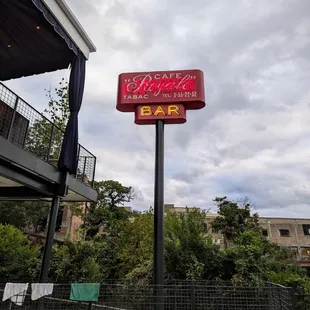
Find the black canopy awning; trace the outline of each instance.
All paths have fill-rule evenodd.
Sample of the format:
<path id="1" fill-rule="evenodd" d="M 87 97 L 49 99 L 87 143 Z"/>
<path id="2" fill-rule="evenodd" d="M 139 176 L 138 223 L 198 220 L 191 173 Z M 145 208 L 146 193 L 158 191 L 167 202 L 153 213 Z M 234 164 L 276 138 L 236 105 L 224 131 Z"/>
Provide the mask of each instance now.
<path id="1" fill-rule="evenodd" d="M 0 0 L 0 81 L 47 72 L 67 68 L 79 51 L 77 48 L 58 22 L 45 6 L 41 0 Z"/>

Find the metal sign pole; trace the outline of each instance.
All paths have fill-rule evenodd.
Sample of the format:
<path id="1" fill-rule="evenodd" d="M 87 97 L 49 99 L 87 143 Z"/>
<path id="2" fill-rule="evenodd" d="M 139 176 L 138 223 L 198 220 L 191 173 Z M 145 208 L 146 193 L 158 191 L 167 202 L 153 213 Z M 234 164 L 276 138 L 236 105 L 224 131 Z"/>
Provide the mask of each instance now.
<path id="1" fill-rule="evenodd" d="M 163 309 L 163 298 L 161 289 L 164 284 L 164 120 L 156 120 L 156 138 L 155 161 L 155 177 L 154 210 L 154 277 L 153 282 L 156 287 L 154 291 L 155 293 L 155 309 Z"/>

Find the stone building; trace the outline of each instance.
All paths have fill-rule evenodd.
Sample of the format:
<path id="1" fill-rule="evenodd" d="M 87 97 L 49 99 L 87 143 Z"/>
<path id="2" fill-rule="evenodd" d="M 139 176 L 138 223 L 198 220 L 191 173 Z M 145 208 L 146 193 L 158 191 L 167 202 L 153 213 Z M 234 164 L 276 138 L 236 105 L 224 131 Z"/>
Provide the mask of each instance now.
<path id="1" fill-rule="evenodd" d="M 282 247 L 287 247 L 291 248 L 295 255 L 296 260 L 303 266 L 310 266 L 310 219 L 302 218 L 282 218 L 260 217 L 259 221 L 263 230 L 263 234 L 271 241 Z"/>

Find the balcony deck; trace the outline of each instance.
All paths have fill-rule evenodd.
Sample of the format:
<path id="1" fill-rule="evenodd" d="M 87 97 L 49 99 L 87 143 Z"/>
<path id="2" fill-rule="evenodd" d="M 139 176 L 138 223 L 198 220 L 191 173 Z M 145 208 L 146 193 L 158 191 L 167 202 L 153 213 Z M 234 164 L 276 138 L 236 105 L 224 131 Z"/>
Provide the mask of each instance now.
<path id="1" fill-rule="evenodd" d="M 4 85 L 0 82 L 0 139 L 4 139 L 1 149 L 0 159 L 13 161 L 15 166 L 22 166 L 31 173 L 38 175 L 42 174 L 38 167 L 45 164 L 44 170 L 54 174 L 54 177 L 42 176 L 48 179 L 53 183 L 57 183 L 58 179 L 58 172 L 57 164 L 61 149 L 64 132 L 41 113 L 35 109 Z M 78 171 L 77 175 L 71 177 L 71 185 L 80 189 L 86 186 L 91 188 L 93 184 L 95 173 L 96 157 L 79 143 L 78 150 Z M 9 187 L 18 187 L 17 183 L 12 178 L 8 178 L 2 174 L 0 177 L 0 188 L 5 186 L 9 192 Z M 28 154 L 35 155 L 30 157 L 38 160 L 34 167 L 27 167 L 19 161 Z M 67 199 L 74 194 L 70 189 Z M 18 156 L 13 160 L 14 154 Z M 81 198 L 71 199 L 74 201 Z M 83 184 L 78 185 L 76 181 Z"/>

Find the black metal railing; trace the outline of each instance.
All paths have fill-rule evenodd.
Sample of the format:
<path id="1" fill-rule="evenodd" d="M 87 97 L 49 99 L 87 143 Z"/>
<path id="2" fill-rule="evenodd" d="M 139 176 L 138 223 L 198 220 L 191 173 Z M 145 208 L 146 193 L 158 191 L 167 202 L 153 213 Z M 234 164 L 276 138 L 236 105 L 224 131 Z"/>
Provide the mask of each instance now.
<path id="1" fill-rule="evenodd" d="M 41 113 L 27 103 L 4 85 L 0 82 L 0 137 L 8 140 L 12 143 L 28 151 L 39 158 L 55 166 L 57 166 L 63 140 L 64 132 Z M 95 173 L 96 157 L 85 148 L 79 144 L 78 149 L 78 172 L 76 176 L 81 182 L 89 185 L 93 185 Z"/>
<path id="2" fill-rule="evenodd" d="M 236 285 L 227 284 L 223 283 L 219 284 L 202 281 L 198 283 L 194 282 L 181 282 L 178 284 L 168 284 L 161 286 L 154 286 L 150 284 L 132 283 L 124 281 L 123 283 L 119 282 L 111 282 L 101 283 L 98 301 L 91 303 L 87 302 L 70 300 L 70 284 L 54 284 L 53 294 L 36 301 L 31 301 L 31 294 L 30 283 L 23 306 L 18 306 L 9 300 L 1 302 L 5 284 L 0 282 L 0 310 L 9 309 L 45 309 L 50 310 L 71 309 L 82 310 L 87 309 L 98 310 L 102 309 L 127 310 L 153 310 L 155 305 L 162 305 L 161 310 L 201 310 L 205 309 L 220 310 L 290 310 L 294 309 L 292 294 L 292 289 L 278 286 L 252 287 L 240 284 Z M 154 290 L 160 292 L 156 299 L 154 297 Z"/>

